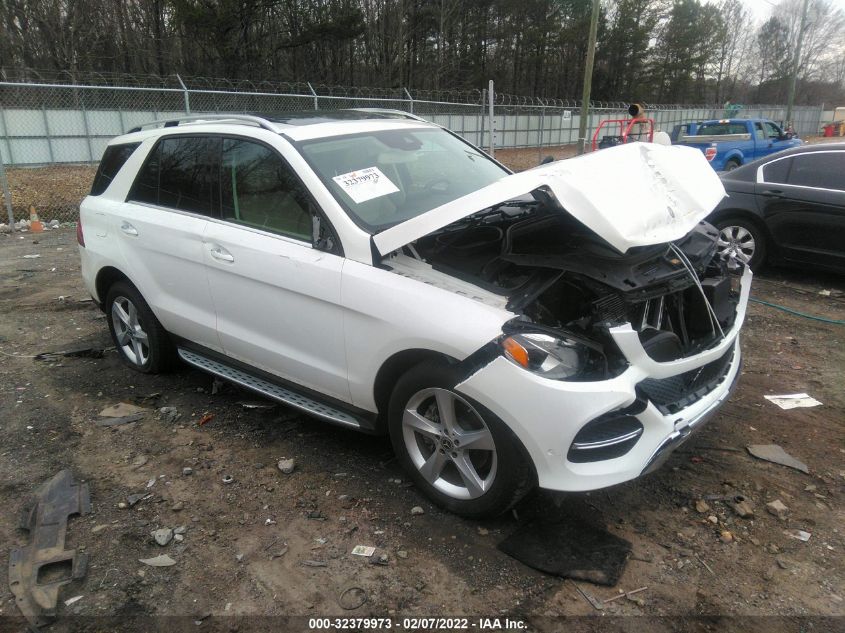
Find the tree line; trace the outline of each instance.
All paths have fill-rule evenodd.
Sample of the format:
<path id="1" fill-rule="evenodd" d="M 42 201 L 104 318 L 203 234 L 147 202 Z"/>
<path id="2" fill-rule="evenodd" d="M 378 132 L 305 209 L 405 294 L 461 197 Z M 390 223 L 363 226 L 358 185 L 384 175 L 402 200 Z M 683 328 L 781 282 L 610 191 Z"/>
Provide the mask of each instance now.
<path id="1" fill-rule="evenodd" d="M 110 73 L 196 76 L 425 90 L 481 89 L 492 78 L 499 92 L 550 98 L 577 98 L 580 94 L 592 0 L 0 0 L 0 67 Z M 682 103 L 784 103 L 793 67 L 800 77 L 797 104 L 845 101 L 845 15 L 829 0 L 809 0 L 806 19 L 802 21 L 803 0 L 780 0 L 765 23 L 759 24 L 740 0 L 603 0 L 600 16 L 593 88 L 593 99 Z M 803 43 L 800 59 L 794 56 L 798 39 Z"/>

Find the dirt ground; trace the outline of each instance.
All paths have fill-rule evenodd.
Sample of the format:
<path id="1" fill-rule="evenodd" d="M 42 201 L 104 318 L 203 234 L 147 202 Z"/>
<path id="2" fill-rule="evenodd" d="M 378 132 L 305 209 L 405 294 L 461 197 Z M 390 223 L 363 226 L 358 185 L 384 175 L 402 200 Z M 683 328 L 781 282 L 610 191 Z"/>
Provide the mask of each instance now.
<path id="1" fill-rule="evenodd" d="M 438 511 L 410 485 L 393 458 L 388 441 L 330 426 L 283 408 L 248 409 L 240 404 L 256 397 L 227 385 L 213 394 L 212 377 L 186 367 L 169 375 L 141 376 L 122 365 L 113 349 L 100 358 L 65 358 L 48 362 L 31 358 L 40 352 L 111 346 L 105 318 L 88 299 L 81 280 L 74 230 L 62 229 L 0 237 L 0 539 L 3 557 L 27 539 L 16 523 L 24 501 L 38 485 L 65 467 L 90 485 L 93 513 L 70 520 L 68 547 L 84 547 L 91 559 L 86 577 L 63 588 L 54 630 L 163 630 L 162 620 L 145 620 L 145 616 L 176 616 L 191 630 L 309 630 L 307 619 L 283 625 L 268 616 L 511 616 L 529 624 L 531 630 L 718 631 L 832 631 L 843 625 L 845 585 L 843 492 L 845 485 L 845 327 L 797 317 L 752 303 L 743 335 L 745 363 L 738 390 L 721 412 L 652 476 L 599 492 L 576 494 L 535 492 L 504 517 L 479 523 Z M 520 525 L 538 516 L 580 516 L 632 542 L 634 551 L 616 588 L 577 584 L 600 601 L 643 586 L 647 590 L 594 609 L 572 582 L 536 572 L 500 552 L 495 546 Z M 755 280 L 753 296 L 827 318 L 845 319 L 845 279 L 806 271 L 769 270 Z M 150 408 L 144 420 L 108 429 L 93 424 L 101 409 L 122 401 Z M 750 457 L 745 445 L 776 443 L 809 466 L 810 475 Z M 23 630 L 7 583 L 5 563 L 0 564 L 0 630 Z M 805 392 L 823 402 L 823 406 L 784 411 L 763 399 L 763 394 Z M 156 528 L 186 526 L 184 541 L 159 547 L 149 535 Z M 754 508 L 754 519 L 740 519 L 720 498 L 743 495 Z M 350 553 L 355 544 L 375 546 L 388 557 L 384 566 Z M 366 603 L 349 612 L 338 606 L 342 592 L 347 599 L 365 592 Z M 155 569 L 138 561 L 167 553 L 177 564 Z M 766 512 L 766 502 L 780 499 L 790 510 L 782 520 Z M 156 409 L 175 406 L 182 417 L 174 423 L 164 421 Z M 296 459 L 295 473 L 283 475 L 275 464 L 283 457 Z M 810 532 L 807 543 L 787 535 L 793 528 Z M 135 492 L 149 495 L 132 507 L 122 507 Z M 205 425 L 197 423 L 207 412 L 215 416 Z M 83 596 L 69 607 L 63 600 Z M 418 504 L 426 513 L 411 515 Z"/>

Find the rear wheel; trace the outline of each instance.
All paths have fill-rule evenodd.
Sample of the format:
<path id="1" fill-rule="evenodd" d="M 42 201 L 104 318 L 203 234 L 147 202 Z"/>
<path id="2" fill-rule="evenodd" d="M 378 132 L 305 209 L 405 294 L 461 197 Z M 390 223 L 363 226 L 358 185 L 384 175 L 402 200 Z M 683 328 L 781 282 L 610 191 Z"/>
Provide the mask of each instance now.
<path id="1" fill-rule="evenodd" d="M 725 166 L 724 171 L 728 172 L 740 167 L 740 163 L 736 160 L 735 159 L 731 159 L 726 162 Z"/>
<path id="2" fill-rule="evenodd" d="M 174 347 L 167 333 L 137 289 L 126 281 L 118 281 L 109 289 L 105 303 L 110 331 L 116 348 L 123 362 L 133 369 L 143 373 L 159 373 L 172 367 L 176 356 Z"/>
<path id="3" fill-rule="evenodd" d="M 459 377 L 455 368 L 445 363 L 428 362 L 413 368 L 398 381 L 391 398 L 389 410 L 389 429 L 394 449 L 400 462 L 414 482 L 432 501 L 450 511 L 468 517 L 494 516 L 510 509 L 534 484 L 533 472 L 519 442 L 507 426 L 492 413 L 454 390 Z"/>
<path id="4" fill-rule="evenodd" d="M 762 267 L 765 258 L 766 248 L 764 233 L 753 221 L 739 217 L 729 217 L 718 221 L 714 224 L 719 231 L 719 236 L 717 244 L 717 253 L 727 264 L 729 269 L 738 269 L 742 263 L 746 264 L 755 271 Z"/>

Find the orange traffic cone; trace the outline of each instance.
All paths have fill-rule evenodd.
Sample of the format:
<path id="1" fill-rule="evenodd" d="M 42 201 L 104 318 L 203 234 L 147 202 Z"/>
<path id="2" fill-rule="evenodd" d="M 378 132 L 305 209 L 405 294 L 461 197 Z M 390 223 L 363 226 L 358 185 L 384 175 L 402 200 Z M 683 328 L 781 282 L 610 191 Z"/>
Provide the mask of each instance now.
<path id="1" fill-rule="evenodd" d="M 29 206 L 30 216 L 30 231 L 35 232 L 43 232 L 44 228 L 33 205 Z"/>

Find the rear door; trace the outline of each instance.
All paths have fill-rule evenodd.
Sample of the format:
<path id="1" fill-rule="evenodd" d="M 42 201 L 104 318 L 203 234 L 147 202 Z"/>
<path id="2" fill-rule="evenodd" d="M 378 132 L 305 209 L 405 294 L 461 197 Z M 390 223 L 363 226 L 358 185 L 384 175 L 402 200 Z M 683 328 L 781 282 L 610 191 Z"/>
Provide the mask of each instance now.
<path id="1" fill-rule="evenodd" d="M 771 162 L 762 168 L 761 180 L 756 186 L 762 212 L 783 257 L 789 260 L 845 270 L 845 168 L 845 151 L 819 151 L 799 154 Z"/>
<path id="2" fill-rule="evenodd" d="M 222 139 L 222 157 L 220 171 L 221 219 L 207 224 L 203 245 L 209 280 L 218 319 L 218 331 L 225 353 L 231 357 L 290 381 L 346 402 L 350 401 L 343 330 L 343 310 L 340 306 L 342 256 L 312 246 L 312 216 L 317 210 L 308 193 L 287 163 L 275 149 L 254 140 L 232 137 Z"/>
<path id="3" fill-rule="evenodd" d="M 150 152 L 139 172 L 124 203 L 118 209 L 114 231 L 131 278 L 166 329 L 172 333 L 213 349 L 221 350 L 216 330 L 216 319 L 205 269 L 202 240 L 208 219 L 215 212 L 216 180 L 216 163 L 214 141 L 211 137 L 175 135 L 160 139 Z"/>

